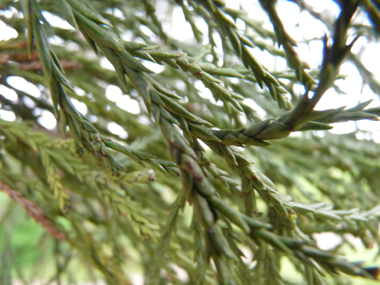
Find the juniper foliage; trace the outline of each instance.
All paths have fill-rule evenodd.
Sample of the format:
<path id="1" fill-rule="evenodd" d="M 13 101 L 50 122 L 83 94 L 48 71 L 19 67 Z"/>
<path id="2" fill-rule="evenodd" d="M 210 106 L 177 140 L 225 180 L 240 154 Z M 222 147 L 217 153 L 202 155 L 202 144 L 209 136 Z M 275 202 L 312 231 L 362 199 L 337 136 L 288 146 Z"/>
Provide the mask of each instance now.
<path id="1" fill-rule="evenodd" d="M 380 216 L 380 181 L 379 146 L 371 141 L 359 141 L 354 134 L 334 135 L 328 132 L 332 123 L 363 120 L 379 120 L 380 108 L 368 108 L 369 102 L 363 102 L 354 107 L 315 111 L 315 107 L 327 90 L 335 87 L 335 80 L 345 78 L 338 70 L 344 61 L 351 60 L 374 93 L 379 94 L 379 84 L 351 50 L 358 37 L 365 37 L 369 42 L 376 41 L 380 33 L 380 3 L 376 0 L 335 1 L 341 10 L 336 19 L 327 19 L 303 1 L 291 1 L 325 24 L 328 32 L 322 40 L 324 45 L 322 65 L 314 71 L 297 53 L 297 43 L 284 28 L 276 9 L 276 0 L 259 0 L 258 5 L 267 15 L 274 29 L 267 29 L 245 10 L 227 8 L 223 0 L 169 0 L 165 1 L 79 0 L 1 0 L 0 9 L 11 12 L 11 16 L 0 15 L 1 20 L 17 31 L 18 37 L 0 43 L 0 83 L 17 94 L 17 102 L 0 95 L 0 108 L 13 112 L 17 120 L 10 122 L 0 119 L 0 189 L 11 198 L 1 210 L 2 245 L 0 284 L 11 284 L 16 277 L 28 282 L 14 255 L 11 234 L 14 219 L 24 211 L 44 229 L 38 244 L 41 251 L 51 248 L 56 266 L 48 281 L 75 282 L 80 268 L 89 272 L 89 278 L 102 278 L 109 284 L 131 284 L 131 274 L 136 270 L 141 271 L 147 284 L 295 284 L 280 270 L 284 260 L 293 265 L 303 279 L 300 284 L 345 284 L 350 276 L 375 279 L 379 270 L 342 257 L 339 247 L 330 251 L 318 249 L 313 233 L 333 232 L 345 238 L 347 233 L 359 238 L 367 248 L 380 243 L 378 228 Z M 178 7 L 191 27 L 195 39 L 191 42 L 181 42 L 169 35 L 162 19 L 170 18 Z M 139 113 L 126 111 L 120 102 L 110 101 L 105 95 L 105 88 L 110 85 L 117 86 L 140 105 Z M 253 56 L 252 49 L 259 49 L 288 62 L 285 70 L 269 70 Z M 8 82 L 11 76 L 21 77 L 40 88 L 41 96 L 35 97 Z M 53 113 L 59 123 L 57 129 L 47 130 L 38 118 L 42 111 Z M 53 15 L 67 21 L 72 29 L 59 28 L 48 21 Z M 200 81 L 211 93 L 215 101 L 204 99 L 195 85 Z M 117 124 L 128 133 L 127 139 L 108 130 L 108 123 Z M 157 75 L 148 68 L 147 61 L 164 67 Z M 78 111 L 72 99 L 86 104 L 87 114 Z M 371 25 L 353 21 L 358 14 L 365 15 Z M 262 108 L 267 115 L 261 117 L 247 100 Z M 295 85 L 302 85 L 307 92 L 300 95 L 294 92 Z M 200 31 L 198 21 L 205 21 L 209 30 Z M 178 275 L 178 266 L 186 272 L 187 282 Z M 112 64 L 113 70 L 99 64 L 106 59 Z M 244 24 L 245 30 L 237 29 L 237 20 Z M 303 132 L 302 136 L 287 137 L 294 132 Z M 216 38 L 220 39 L 222 52 L 218 51 Z M 323 138 L 312 131 L 325 131 Z M 253 258 L 242 258 L 250 252 Z"/>

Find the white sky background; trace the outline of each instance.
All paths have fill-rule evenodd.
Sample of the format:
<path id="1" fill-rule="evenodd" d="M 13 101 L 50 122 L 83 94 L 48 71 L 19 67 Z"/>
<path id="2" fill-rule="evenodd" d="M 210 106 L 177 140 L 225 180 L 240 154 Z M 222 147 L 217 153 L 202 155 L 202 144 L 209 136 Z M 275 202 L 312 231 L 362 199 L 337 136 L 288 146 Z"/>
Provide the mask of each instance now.
<path id="1" fill-rule="evenodd" d="M 297 50 L 302 59 L 306 61 L 311 67 L 317 67 L 321 64 L 322 44 L 319 39 L 324 35 L 326 28 L 323 23 L 315 19 L 305 11 L 301 12 L 296 4 L 286 1 L 278 1 L 277 10 L 288 33 L 297 41 L 311 40 L 309 44 L 299 43 Z M 376 107 L 380 105 L 379 97 L 374 94 L 367 85 L 363 87 L 361 77 L 353 64 L 346 62 L 341 66 L 341 74 L 347 75 L 346 80 L 339 80 L 335 82 L 346 95 L 338 94 L 332 89 L 328 90 L 315 109 L 322 110 L 344 106 L 352 107 L 361 102 L 374 99 L 369 107 Z M 330 132 L 339 134 L 351 132 L 359 129 L 357 139 L 371 139 L 380 144 L 380 122 L 364 120 L 358 122 L 350 122 L 333 124 L 334 128 Z M 375 78 L 380 79 L 380 58 L 379 53 L 380 47 L 379 43 L 368 43 L 362 38 L 357 41 L 352 49 L 355 54 L 361 51 L 361 59 L 366 68 L 376 75 Z M 191 40 L 193 36 L 190 26 L 185 20 L 180 8 L 176 6 L 171 22 L 164 25 L 165 29 L 175 38 L 181 41 Z M 107 86 L 105 94 L 109 100 L 115 102 L 120 107 L 132 113 L 138 114 L 140 110 L 138 102 L 128 96 L 115 86 Z M 227 6 L 238 9 L 240 5 L 257 20 L 262 20 L 265 27 L 271 29 L 272 27 L 265 14 L 256 1 L 244 0 L 239 1 L 233 0 L 227 0 Z M 257 59 L 270 70 L 283 70 L 286 66 L 285 60 L 280 58 L 275 59 L 267 52 L 263 52 L 256 48 L 252 52 Z M 334 19 L 339 13 L 339 7 L 332 0 L 307 0 L 306 2 L 313 6 L 315 10 Z M 8 83 L 25 92 L 37 97 L 41 96 L 40 90 L 19 77 L 13 77 Z M 35 112 L 40 116 L 39 122 L 48 129 L 53 129 L 56 125 L 56 121 L 53 115 L 37 108 Z M 7 40 L 17 36 L 17 32 L 0 21 L 0 40 Z M 60 19 L 49 14 L 45 14 L 46 18 L 54 25 L 70 29 L 70 25 Z M 18 99 L 16 94 L 4 86 L 0 84 L 0 93 L 14 101 Z M 128 134 L 119 126 L 111 123 L 108 127 L 113 132 L 125 138 Z M 201 82 L 197 82 L 196 86 L 201 92 L 204 97 L 213 101 L 210 91 L 205 88 Z M 12 112 L 0 109 L 0 118 L 12 121 L 16 118 Z M 73 103 L 80 112 L 87 114 L 87 108 L 84 104 L 74 99 Z M 161 72 L 163 67 L 148 63 L 151 69 L 157 72 Z M 167 9 L 167 1 L 161 1 L 158 11 Z M 199 21 L 199 29 L 207 31 L 207 26 L 203 21 Z M 106 68 L 114 69 L 105 58 L 101 63 Z M 10 16 L 17 11 L 5 11 L 5 16 Z M 238 20 L 237 24 L 239 28 L 244 29 L 244 24 Z M 302 87 L 295 91 L 303 93 Z M 130 38 L 129 34 L 125 32 L 125 37 Z M 207 44 L 207 37 L 205 37 L 205 44 Z M 53 38 L 51 42 L 57 42 Z"/>

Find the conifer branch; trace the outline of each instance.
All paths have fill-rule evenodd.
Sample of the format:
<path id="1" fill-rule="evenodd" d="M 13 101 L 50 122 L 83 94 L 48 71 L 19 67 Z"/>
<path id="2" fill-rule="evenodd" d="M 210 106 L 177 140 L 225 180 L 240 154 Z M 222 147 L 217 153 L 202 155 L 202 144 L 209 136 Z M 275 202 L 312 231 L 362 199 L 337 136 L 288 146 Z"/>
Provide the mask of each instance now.
<path id="1" fill-rule="evenodd" d="M 38 207 L 35 203 L 27 199 L 19 192 L 13 189 L 3 181 L 0 181 L 0 190 L 5 192 L 9 197 L 22 206 L 29 215 L 38 223 L 49 232 L 51 236 L 59 240 L 67 240 L 65 233 L 59 231 L 50 220 L 47 219 L 42 209 Z"/>
<path id="2" fill-rule="evenodd" d="M 140 264 L 148 284 L 183 284 L 173 267 L 174 263 L 186 271 L 189 284 L 284 284 L 289 281 L 280 272 L 282 257 L 292 262 L 308 284 L 325 284 L 327 275 L 338 281 L 337 273 L 376 279 L 379 267 L 372 268 L 340 258 L 338 250 L 324 251 L 316 246 L 312 233 L 330 231 L 342 236 L 347 233 L 359 237 L 367 248 L 380 241 L 376 226 L 380 218 L 377 194 L 379 166 L 371 159 L 380 153 L 376 145 L 356 139 L 353 134 L 337 137 L 328 134 L 332 123 L 363 120 L 379 121 L 379 108 L 368 108 L 371 101 L 360 103 L 354 107 L 315 111 L 315 106 L 340 77 L 339 68 L 348 57 L 353 61 L 364 78 L 376 89 L 372 74 L 352 55 L 351 48 L 357 38 L 346 44 L 353 16 L 360 7 L 371 21 L 371 27 L 356 23 L 353 32 L 359 36 L 364 30 L 368 39 L 377 34 L 376 5 L 370 1 L 350 1 L 337 3 L 341 9 L 331 41 L 325 36 L 323 60 L 321 69 L 308 71 L 309 67 L 295 51 L 296 43 L 286 31 L 276 10 L 276 1 L 259 1 L 273 26 L 273 31 L 266 30 L 243 9 L 230 9 L 223 0 L 190 0 L 168 1 L 170 7 L 180 8 L 194 35 L 195 43 L 184 43 L 171 38 L 159 14 L 171 15 L 172 10 L 162 11 L 151 1 L 98 1 L 58 0 L 50 1 L 22 0 L 18 2 L 6 1 L 4 8 L 22 10 L 23 18 L 0 16 L 5 23 L 15 28 L 19 35 L 17 39 L 0 43 L 0 83 L 18 96 L 16 101 L 5 93 L 0 95 L 1 107 L 30 123 L 0 121 L 0 168 L 5 170 L 0 176 L 1 184 L 12 186 L 6 191 L 21 205 L 41 224 L 45 219 L 52 224 L 43 224 L 53 236 L 64 233 L 65 241 L 56 242 L 57 280 L 70 269 L 70 257 L 78 253 L 82 256 L 81 262 L 98 269 L 108 284 L 132 284 L 125 269 L 130 264 Z M 104 96 L 104 87 L 110 84 L 118 86 L 139 104 L 141 112 L 126 112 L 120 103 Z M 270 71 L 251 53 L 253 47 L 285 59 L 290 70 Z M 55 114 L 65 139 L 56 138 L 56 132 L 44 128 L 34 106 Z M 7 81 L 10 76 L 19 76 L 38 86 L 43 95 L 36 98 Z M 45 10 L 63 18 L 73 27 L 70 31 L 52 26 Z M 111 121 L 128 131 L 128 138 L 123 140 L 106 127 Z M 197 86 L 201 81 L 219 104 L 204 98 Z M 88 118 L 80 113 L 71 99 L 83 102 L 89 109 Z M 144 60 L 159 64 L 165 68 L 160 74 L 153 74 Z M 287 138 L 293 131 L 321 131 L 308 133 L 303 139 Z M 306 93 L 299 97 L 293 87 L 299 83 L 305 87 Z M 259 118 L 251 101 L 263 108 L 266 114 Z M 44 86 L 49 86 L 52 106 L 45 101 Z M 223 50 L 218 54 L 214 35 L 220 36 Z M 247 250 L 253 254 L 250 265 L 242 258 Z M 199 18 L 206 20 L 207 30 L 199 30 Z M 105 57 L 115 70 L 100 66 Z M 245 32 L 237 28 L 237 20 L 245 24 Z M 200 45 L 207 36 L 211 47 Z M 320 196 L 334 204 L 320 203 Z M 91 59 L 90 48 L 99 57 Z M 64 136 L 68 125 L 71 134 Z M 66 254 L 59 254 L 61 245 Z M 272 41 L 278 43 L 278 48 L 271 45 Z M 63 40 L 64 44 L 51 44 Z"/>

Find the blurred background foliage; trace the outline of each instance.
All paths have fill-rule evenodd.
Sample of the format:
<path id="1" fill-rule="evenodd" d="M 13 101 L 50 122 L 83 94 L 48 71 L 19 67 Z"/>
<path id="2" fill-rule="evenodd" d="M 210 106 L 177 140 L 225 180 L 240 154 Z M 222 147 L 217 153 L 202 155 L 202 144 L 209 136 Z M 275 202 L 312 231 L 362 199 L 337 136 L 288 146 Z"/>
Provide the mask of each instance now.
<path id="1" fill-rule="evenodd" d="M 380 202 L 380 146 L 358 129 L 342 134 L 328 131 L 346 122 L 379 121 L 380 110 L 377 97 L 380 91 L 376 76 L 361 61 L 362 49 L 354 52 L 355 45 L 364 39 L 368 45 L 377 42 L 380 31 L 380 4 L 377 0 L 357 1 L 330 1 L 338 13 L 320 12 L 308 1 L 242 1 L 240 7 L 221 0 L 154 1 L 88 0 L 21 1 L 0 0 L 0 19 L 5 31 L 11 36 L 0 41 L 0 191 L 0 284 L 30 284 L 34 281 L 44 284 L 96 284 L 100 279 L 109 284 L 373 284 L 379 273 L 378 266 Z M 373 102 L 358 93 L 353 106 L 337 107 L 332 99 L 324 107 L 318 104 L 333 92 L 343 94 L 340 83 L 347 76 L 339 68 L 347 62 L 351 63 L 373 94 Z M 282 23 L 280 7 L 285 2 L 322 23 L 326 33 L 312 39 L 295 40 Z M 312 64 L 313 58 L 303 58 L 297 45 L 316 43 L 320 45 L 317 64 Z M 179 12 L 187 23 L 183 31 L 177 20 Z"/>

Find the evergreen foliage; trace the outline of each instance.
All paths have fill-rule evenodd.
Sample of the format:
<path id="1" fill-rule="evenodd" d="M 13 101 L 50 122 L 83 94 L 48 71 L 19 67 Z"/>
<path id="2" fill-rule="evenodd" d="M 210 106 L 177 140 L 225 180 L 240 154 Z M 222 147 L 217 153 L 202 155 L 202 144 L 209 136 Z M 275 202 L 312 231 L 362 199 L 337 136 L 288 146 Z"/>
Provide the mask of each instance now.
<path id="1" fill-rule="evenodd" d="M 324 49 L 321 67 L 313 71 L 296 51 L 297 42 L 287 33 L 276 11 L 276 0 L 259 0 L 260 7 L 267 15 L 274 29 L 267 29 L 245 11 L 227 8 L 223 0 L 130 1 L 114 0 L 0 0 L 0 9 L 13 12 L 10 17 L 0 14 L 0 19 L 18 32 L 17 38 L 0 42 L 0 84 L 16 92 L 18 100 L 13 101 L 0 94 L 0 108 L 14 112 L 16 120 L 11 122 L 0 119 L 0 190 L 10 197 L 0 210 L 1 254 L 0 284 L 7 285 L 17 278 L 29 282 L 18 263 L 11 237 L 14 220 L 25 212 L 43 228 L 38 245 L 42 253 L 47 248 L 53 250 L 54 271 L 46 281 L 75 282 L 79 270 L 87 271 L 91 280 L 104 279 L 107 284 L 131 284 L 131 273 L 141 270 L 146 284 L 296 284 L 280 271 L 284 260 L 293 265 L 303 278 L 300 284 L 345 284 L 351 275 L 375 280 L 379 268 L 344 258 L 339 248 L 327 252 L 317 247 L 313 233 L 333 232 L 343 237 L 343 244 L 347 244 L 345 233 L 359 238 L 367 248 L 380 244 L 378 225 L 380 217 L 380 147 L 372 141 L 359 141 L 354 134 L 334 135 L 328 132 L 332 123 L 362 120 L 379 120 L 380 108 L 368 108 L 369 100 L 354 107 L 315 111 L 315 107 L 327 90 L 335 87 L 335 80 L 345 78 L 338 70 L 346 59 L 355 64 L 365 82 L 379 96 L 379 84 L 351 50 L 358 37 L 366 37 L 369 42 L 376 41 L 380 33 L 380 3 L 376 0 L 335 1 L 340 8 L 340 15 L 332 22 L 325 22 L 328 32 L 323 39 Z M 180 42 L 169 35 L 156 9 L 165 4 L 168 18 L 176 7 L 180 7 L 194 34 L 194 42 Z M 132 113 L 105 96 L 105 87 L 115 85 L 140 105 L 140 113 Z M 252 48 L 263 50 L 287 60 L 286 70 L 268 70 L 251 52 Z M 18 76 L 37 86 L 42 93 L 38 98 L 8 83 L 11 76 Z M 47 130 L 38 118 L 42 111 L 49 112 L 57 118 L 57 129 Z M 196 82 L 201 82 L 222 105 L 203 98 L 195 87 Z M 56 27 L 45 18 L 54 15 L 67 21 L 73 29 Z M 120 126 L 129 134 L 126 139 L 108 130 L 109 122 Z M 325 19 L 303 1 L 292 1 L 318 19 Z M 158 75 L 148 69 L 147 61 L 165 67 Z M 246 102 L 247 98 L 263 109 L 267 115 L 262 116 Z M 353 21 L 358 13 L 368 17 L 370 25 Z M 78 111 L 73 99 L 87 105 L 87 115 Z M 302 85 L 306 92 L 300 96 L 293 91 L 295 85 Z M 202 18 L 207 25 L 208 32 L 201 31 L 197 25 Z M 178 266 L 185 271 L 188 281 L 184 281 L 178 274 Z M 106 58 L 112 65 L 112 71 L 99 63 Z M 216 37 L 221 39 L 223 53 L 217 51 Z M 236 20 L 244 22 L 245 30 L 237 29 Z M 48 265 L 51 261 L 45 260 L 34 267 Z M 243 259 L 244 254 L 251 253 L 252 260 Z M 288 136 L 294 132 L 302 132 L 302 136 Z M 324 131 L 322 138 L 314 131 Z"/>

